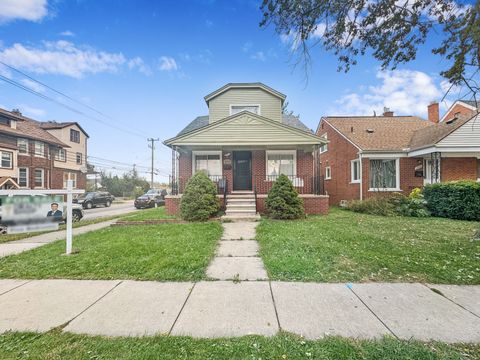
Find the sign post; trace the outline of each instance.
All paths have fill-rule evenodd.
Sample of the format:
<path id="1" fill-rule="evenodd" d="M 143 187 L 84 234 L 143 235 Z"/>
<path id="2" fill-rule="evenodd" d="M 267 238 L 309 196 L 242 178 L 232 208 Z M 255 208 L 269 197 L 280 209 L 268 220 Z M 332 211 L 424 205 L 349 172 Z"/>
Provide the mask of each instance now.
<path id="1" fill-rule="evenodd" d="M 73 198 L 72 194 L 73 186 L 73 181 L 71 180 L 67 180 L 67 205 L 66 228 L 66 255 L 70 255 L 72 251 L 72 232 L 73 234 L 72 225 L 72 204 Z"/>

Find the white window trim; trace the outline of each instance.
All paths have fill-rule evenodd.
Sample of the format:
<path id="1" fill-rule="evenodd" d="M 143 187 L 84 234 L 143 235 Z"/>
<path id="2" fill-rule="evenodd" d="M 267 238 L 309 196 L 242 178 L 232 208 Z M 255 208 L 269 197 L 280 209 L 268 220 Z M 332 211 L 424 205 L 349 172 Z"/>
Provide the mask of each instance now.
<path id="1" fill-rule="evenodd" d="M 320 154 L 324 153 L 328 151 L 328 142 L 326 143 L 325 144 L 320 146 Z M 322 138 L 328 141 L 328 134 L 326 133 L 323 134 L 319 137 Z M 323 151 L 322 149 L 323 147 Z"/>
<path id="2" fill-rule="evenodd" d="M 10 170 L 14 169 L 14 153 L 13 151 L 1 150 L 0 151 L 0 168 L 2 169 L 6 169 Z M 3 167 L 2 164 L 3 153 L 8 153 L 10 158 L 10 166 L 8 167 Z"/>
<path id="3" fill-rule="evenodd" d="M 45 188 L 45 169 L 39 168 L 35 168 L 34 171 L 34 180 L 33 184 L 35 189 L 41 189 Z M 36 186 L 36 173 L 35 175 L 36 170 L 41 170 L 42 174 L 42 186 Z"/>
<path id="4" fill-rule="evenodd" d="M 294 169 L 293 177 L 296 178 L 297 174 L 297 150 L 266 150 L 265 159 L 265 168 L 266 180 L 269 181 L 268 168 L 268 155 L 271 154 L 284 154 L 293 155 Z"/>
<path id="5" fill-rule="evenodd" d="M 18 152 L 19 155 L 28 156 L 29 154 L 29 140 L 24 138 L 17 138 L 17 142 Z M 21 152 L 20 149 L 19 142 L 25 142 L 26 146 L 26 152 Z"/>
<path id="6" fill-rule="evenodd" d="M 400 187 L 400 159 L 398 158 L 386 158 L 382 159 L 378 158 L 371 158 L 373 160 L 395 160 L 396 164 L 396 183 L 397 187 L 395 188 L 370 188 L 370 186 L 368 192 L 397 192 L 402 191 Z M 369 159 L 368 157 L 369 163 L 369 173 L 370 171 L 370 157 Z M 369 181 L 369 187 L 370 185 L 370 179 Z"/>
<path id="7" fill-rule="evenodd" d="M 220 162 L 222 173 L 222 174 L 215 176 L 222 176 L 223 174 L 223 166 L 222 151 L 192 151 L 192 175 L 196 174 L 195 173 L 195 157 L 198 155 L 219 155 L 220 157 Z"/>
<path id="8" fill-rule="evenodd" d="M 29 168 L 27 167 L 19 167 L 18 170 L 18 183 L 21 189 L 22 188 L 29 188 Z M 24 186 L 20 186 L 20 171 L 21 169 L 25 169 L 26 171 L 26 185 Z"/>
<path id="9" fill-rule="evenodd" d="M 37 157 L 41 157 L 45 158 L 45 143 L 41 141 L 35 141 L 34 144 L 34 156 Z M 38 144 L 36 143 L 43 144 L 43 152 L 40 156 L 40 154 L 37 154 L 36 148 L 36 144 Z"/>
<path id="10" fill-rule="evenodd" d="M 67 181 L 70 180 L 74 181 L 73 182 L 73 188 L 76 189 L 77 187 L 77 173 L 75 172 L 64 171 L 63 176 L 63 189 L 65 189 L 67 188 L 65 178 L 65 174 L 68 174 L 67 179 Z"/>
<path id="11" fill-rule="evenodd" d="M 332 177 L 331 166 L 327 166 L 326 168 L 325 166 L 325 180 L 331 180 Z M 327 170 L 328 168 L 328 172 Z M 327 175 L 328 173 L 328 177 Z"/>
<path id="12" fill-rule="evenodd" d="M 360 165 L 360 160 L 358 159 L 353 159 L 355 160 L 351 160 L 351 182 L 349 183 L 353 184 L 360 183 L 362 179 L 361 180 Z M 354 174 L 354 164 L 357 163 L 358 165 L 358 171 L 359 179 L 356 179 L 356 180 L 353 178 Z"/>
<path id="13" fill-rule="evenodd" d="M 230 104 L 229 107 L 229 112 L 230 116 L 233 115 L 232 110 L 233 107 L 241 107 L 239 106 L 248 107 L 258 107 L 258 114 L 256 115 L 261 115 L 262 111 L 261 110 L 261 104 Z"/>

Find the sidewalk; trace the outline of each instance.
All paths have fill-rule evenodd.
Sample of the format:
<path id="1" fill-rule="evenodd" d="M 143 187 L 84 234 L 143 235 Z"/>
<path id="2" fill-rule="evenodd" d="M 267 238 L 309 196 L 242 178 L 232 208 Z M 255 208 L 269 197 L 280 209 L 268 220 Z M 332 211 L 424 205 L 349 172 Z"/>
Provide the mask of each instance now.
<path id="1" fill-rule="evenodd" d="M 480 342 L 480 286 L 464 286 L 405 284 L 336 284 L 248 281 L 237 283 L 229 281 L 207 281 L 195 283 L 170 283 L 135 281 L 44 280 L 0 280 L 0 331 L 43 331 L 62 326 L 63 331 L 84 334 L 95 334 L 109 336 L 137 336 L 158 334 L 185 335 L 197 337 L 225 337 L 252 334 L 271 336 L 282 330 L 295 333 L 313 339 L 329 335 L 359 338 L 377 338 L 387 334 L 403 339 L 435 340 L 447 342 Z M 430 289 L 436 288 L 443 296 Z"/>
<path id="2" fill-rule="evenodd" d="M 3 243 L 0 244 L 0 257 L 3 257 L 19 253 L 59 240 L 66 239 L 66 230 L 60 230 L 30 237 L 19 240 Z M 107 221 L 79 227 L 73 229 L 73 236 L 78 235 L 97 230 L 110 226 L 115 220 Z"/>

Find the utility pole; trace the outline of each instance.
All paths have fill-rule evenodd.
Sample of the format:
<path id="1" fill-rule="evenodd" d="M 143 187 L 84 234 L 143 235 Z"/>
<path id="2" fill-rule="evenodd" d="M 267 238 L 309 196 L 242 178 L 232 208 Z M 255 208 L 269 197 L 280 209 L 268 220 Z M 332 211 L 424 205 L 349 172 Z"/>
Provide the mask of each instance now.
<path id="1" fill-rule="evenodd" d="M 151 187 L 153 190 L 154 182 L 154 160 L 155 142 L 160 140 L 158 139 L 160 138 L 153 139 L 155 138 L 149 138 L 146 140 L 152 143 L 150 144 L 149 145 L 149 149 L 150 147 L 152 151 L 151 158 Z"/>

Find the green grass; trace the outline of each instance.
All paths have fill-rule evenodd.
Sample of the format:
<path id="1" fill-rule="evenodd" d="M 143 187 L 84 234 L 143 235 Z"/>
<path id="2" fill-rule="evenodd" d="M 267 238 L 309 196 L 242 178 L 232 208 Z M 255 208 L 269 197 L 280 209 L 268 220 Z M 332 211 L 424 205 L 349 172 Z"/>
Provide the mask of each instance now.
<path id="1" fill-rule="evenodd" d="M 0 358 L 5 359 L 140 359 L 186 359 L 190 360 L 225 359 L 231 360 L 240 359 L 332 359 L 336 360 L 377 359 L 416 359 L 420 360 L 449 359 L 478 359 L 480 355 L 480 345 L 450 345 L 439 343 L 424 343 L 413 341 L 400 341 L 389 338 L 373 341 L 350 340 L 332 337 L 316 341 L 307 341 L 301 338 L 287 334 L 282 334 L 269 338 L 257 336 L 248 336 L 240 338 L 216 339 L 195 339 L 184 337 L 173 337 L 163 336 L 136 338 L 112 338 L 77 335 L 55 331 L 44 334 L 28 333 L 6 333 L 0 336 Z"/>
<path id="2" fill-rule="evenodd" d="M 480 241 L 471 240 L 479 223 L 437 218 L 386 217 L 362 214 L 333 208 L 328 216 L 314 216 L 298 221 L 285 221 L 263 220 L 257 228 L 257 239 L 260 243 L 260 252 L 271 280 L 293 280 L 325 282 L 365 282 L 372 281 L 421 282 L 463 284 L 480 284 Z"/>
<path id="3" fill-rule="evenodd" d="M 139 210 L 132 214 L 120 217 L 120 220 L 133 221 L 151 220 L 162 219 L 172 219 L 177 218 L 173 215 L 166 215 L 166 211 L 164 206 L 156 208 L 144 209 Z"/>
<path id="4" fill-rule="evenodd" d="M 127 218 L 131 214 L 136 214 L 133 212 L 127 214 L 107 216 L 95 218 L 94 219 L 82 220 L 78 222 L 73 223 L 73 228 L 76 228 L 84 226 L 98 223 L 111 220 L 116 219 L 122 216 L 126 216 Z M 46 233 L 53 232 L 51 231 L 41 231 L 39 232 L 22 233 L 16 234 L 12 234 L 0 235 L 0 243 L 4 243 L 6 242 L 18 240 L 35 236 Z M 67 226 L 64 224 L 59 225 L 59 230 L 64 230 Z"/>
<path id="5" fill-rule="evenodd" d="M 17 278 L 36 279 L 57 278 L 80 279 L 127 279 L 169 281 L 180 281 L 200 280 L 204 278 L 205 270 L 213 255 L 216 244 L 222 233 L 221 225 L 215 222 L 190 224 L 171 224 L 132 226 L 111 227 L 73 237 L 73 247 L 78 253 L 64 257 L 65 241 L 59 241 L 19 254 L 0 259 L 0 278 Z"/>

